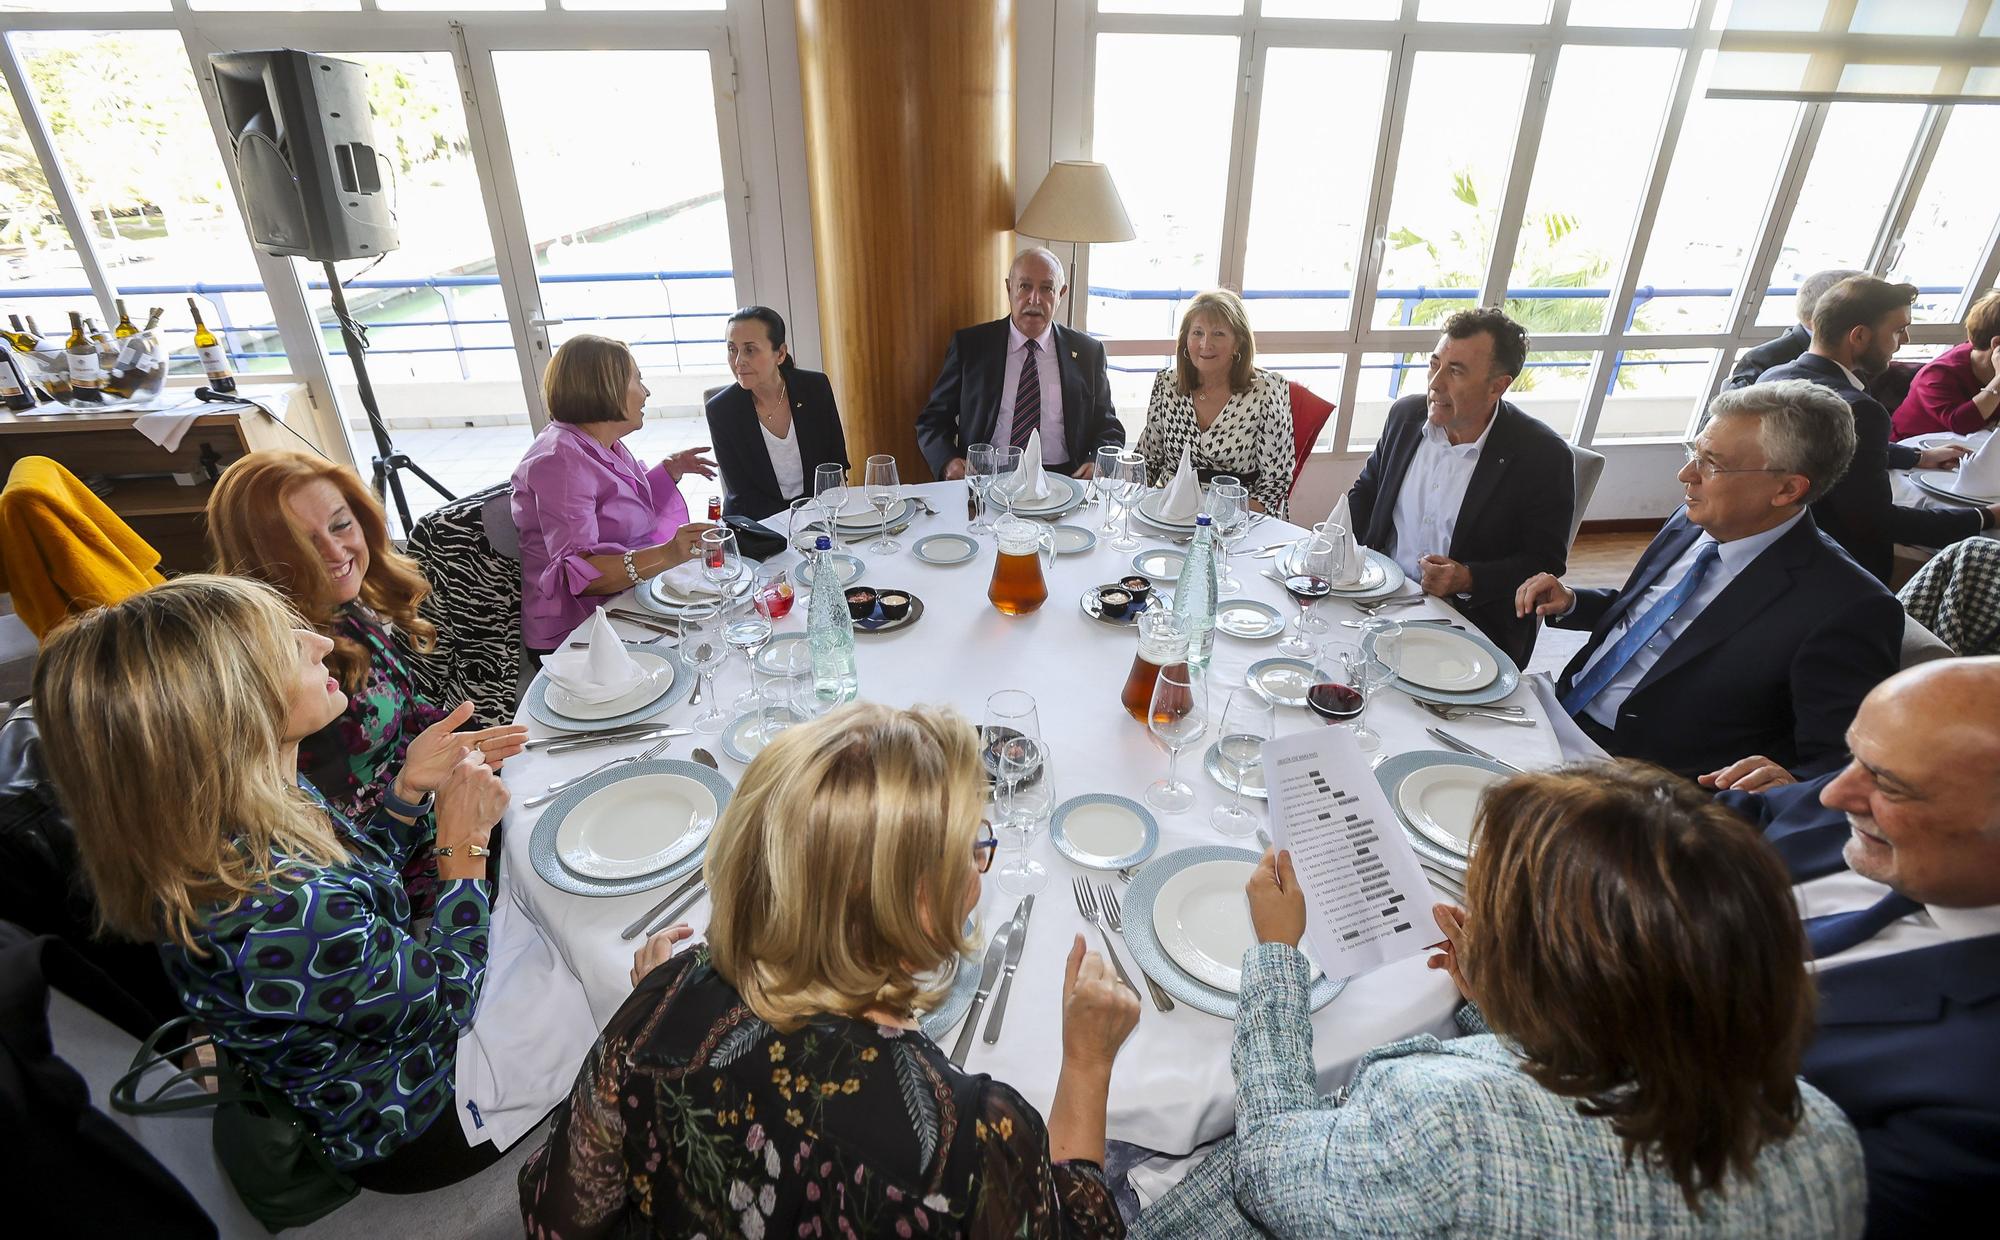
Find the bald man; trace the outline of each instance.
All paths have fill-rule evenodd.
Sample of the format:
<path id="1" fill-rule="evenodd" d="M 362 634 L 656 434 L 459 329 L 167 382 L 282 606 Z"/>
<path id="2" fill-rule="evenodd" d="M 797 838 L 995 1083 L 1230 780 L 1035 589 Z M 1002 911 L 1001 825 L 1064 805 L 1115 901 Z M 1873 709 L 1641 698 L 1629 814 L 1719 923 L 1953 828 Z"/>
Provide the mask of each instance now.
<path id="1" fill-rule="evenodd" d="M 1859 1131 L 1867 1161 L 1869 1235 L 1881 1237 L 1937 1231 L 1987 1214 L 2000 1184 L 2000 657 L 1931 661 L 1887 679 L 1865 698 L 1847 735 L 1852 761 L 1829 776 L 1760 793 L 1724 792 L 1721 799 L 1759 824 L 1789 865 L 1820 985 L 1819 1029 L 1802 1065 L 1802 1075 L 1841 1106 Z"/>

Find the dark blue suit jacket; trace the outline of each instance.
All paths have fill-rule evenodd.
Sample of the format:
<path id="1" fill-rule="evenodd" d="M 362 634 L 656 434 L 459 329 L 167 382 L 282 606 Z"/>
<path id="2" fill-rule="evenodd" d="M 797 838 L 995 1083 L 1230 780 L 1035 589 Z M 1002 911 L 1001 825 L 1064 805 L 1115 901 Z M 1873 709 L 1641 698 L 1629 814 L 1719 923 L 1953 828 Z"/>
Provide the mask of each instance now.
<path id="1" fill-rule="evenodd" d="M 952 338 L 938 379 L 915 427 L 919 446 L 936 477 L 942 478 L 951 459 L 964 456 L 971 444 L 988 441 L 998 423 L 1008 343 L 1008 318 L 958 330 Z M 1088 335 L 1056 323 L 1052 349 L 1061 391 L 1066 456 L 1070 471 L 1093 462 L 1098 447 L 1125 444 L 1125 431 L 1114 409 L 1104 346 Z"/>
<path id="2" fill-rule="evenodd" d="M 1886 1237 L 1944 1234 L 1990 1212 L 2000 1185 L 2000 934 L 1865 960 L 1819 972 L 1819 1028 L 1802 1064 L 1802 1075 L 1842 1107 L 1859 1132 L 1867 1164 L 1869 1236 Z M 1850 833 L 1843 813 L 1821 806 L 1819 793 L 1833 774 L 1766 794 L 1722 793 L 1719 799 L 1763 828 L 1799 883 L 1845 867 L 1840 850 Z"/>
<path id="3" fill-rule="evenodd" d="M 1895 597 L 1817 531 L 1811 513 L 1762 553 L 1699 614 L 1651 667 L 1620 707 L 1609 750 L 1617 756 L 1645 759 L 1692 778 L 1749 755 L 1762 754 L 1805 776 L 1830 769 L 1845 760 L 1845 732 L 1865 694 L 1898 670 L 1904 614 Z M 1574 611 L 1548 622 L 1557 627 L 1591 629 L 1591 637 L 1565 670 L 1557 690 L 1564 693 L 1611 628 L 1702 533 L 1681 510 L 1667 521 L 1619 591 L 1579 589 Z"/>
<path id="4" fill-rule="evenodd" d="M 784 513 L 794 496 L 782 495 L 758 422 L 753 395 L 734 382 L 718 392 L 705 404 L 710 440 L 723 485 L 725 514 L 746 516 L 758 520 Z M 794 366 L 786 378 L 792 402 L 794 434 L 800 450 L 804 492 L 810 494 L 817 465 L 836 462 L 849 469 L 843 427 L 827 375 Z"/>

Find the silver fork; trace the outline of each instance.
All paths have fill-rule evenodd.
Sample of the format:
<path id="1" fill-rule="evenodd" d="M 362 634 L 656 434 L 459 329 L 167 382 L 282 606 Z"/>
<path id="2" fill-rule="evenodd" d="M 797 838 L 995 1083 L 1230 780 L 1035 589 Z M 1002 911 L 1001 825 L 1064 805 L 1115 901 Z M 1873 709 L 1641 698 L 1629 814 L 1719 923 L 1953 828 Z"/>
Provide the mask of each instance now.
<path id="1" fill-rule="evenodd" d="M 616 766 L 652 759 L 660 755 L 671 745 L 673 738 L 669 737 L 659 742 L 640 754 L 613 759 L 581 775 L 551 784 L 545 792 L 524 802 L 524 808 L 534 808 L 551 800 L 562 792 L 581 782 Z"/>
<path id="2" fill-rule="evenodd" d="M 1104 918 L 1111 931 L 1122 935 L 1122 918 L 1119 900 L 1109 884 L 1098 884 L 1098 895 L 1102 904 Z M 1150 975 L 1145 975 L 1146 983 L 1156 1007 L 1163 1012 L 1173 1010 L 1173 1001 Z"/>
<path id="3" fill-rule="evenodd" d="M 1458 706 L 1448 706 L 1417 700 L 1418 705 L 1439 718 L 1449 721 L 1456 721 L 1469 717 L 1476 717 L 1517 726 L 1535 727 L 1536 720 L 1519 714 L 1501 713 L 1483 708 Z"/>
<path id="4" fill-rule="evenodd" d="M 1095 895 L 1089 882 L 1080 876 L 1072 881 L 1074 896 L 1080 913 L 1086 921 L 1099 931 L 1107 955 L 1124 985 L 1136 991 L 1131 979 L 1114 948 L 1108 932 L 1101 922 Z"/>

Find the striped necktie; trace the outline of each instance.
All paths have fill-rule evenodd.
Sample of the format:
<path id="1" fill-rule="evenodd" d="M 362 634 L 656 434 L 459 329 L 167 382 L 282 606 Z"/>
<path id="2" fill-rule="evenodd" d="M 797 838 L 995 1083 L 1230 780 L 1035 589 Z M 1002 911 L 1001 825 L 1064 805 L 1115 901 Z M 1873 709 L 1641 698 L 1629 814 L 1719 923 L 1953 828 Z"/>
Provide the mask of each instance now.
<path id="1" fill-rule="evenodd" d="M 1037 358 L 1039 346 L 1035 340 L 1027 340 L 1025 344 L 1017 385 L 1017 390 L 1009 441 L 1012 446 L 1026 450 L 1032 435 L 1039 425 L 1041 410 L 1041 396 Z"/>

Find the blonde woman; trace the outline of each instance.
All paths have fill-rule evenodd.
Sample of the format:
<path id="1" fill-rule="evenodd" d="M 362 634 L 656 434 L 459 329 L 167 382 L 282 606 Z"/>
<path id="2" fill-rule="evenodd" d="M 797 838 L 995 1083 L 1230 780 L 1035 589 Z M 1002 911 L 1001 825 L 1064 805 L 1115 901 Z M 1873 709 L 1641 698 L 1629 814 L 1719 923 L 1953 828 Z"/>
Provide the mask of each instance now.
<path id="1" fill-rule="evenodd" d="M 467 740 L 437 725 L 416 737 L 392 783 L 392 802 L 435 802 L 439 890 L 434 921 L 418 932 L 397 869 L 427 831 L 390 808 L 350 823 L 298 777 L 297 745 L 343 711 L 346 697 L 324 662 L 334 644 L 305 624 L 270 586 L 238 578 L 192 574 L 75 619 L 50 636 L 36 668 L 35 696 L 47 763 L 69 815 L 106 930 L 157 944 L 182 1003 L 249 1072 L 283 1093 L 308 1118 L 331 1161 L 369 1189 L 424 1192 L 467 1176 L 498 1156 L 490 1145 L 467 1148 L 453 1112 L 455 1042 L 474 1011 L 483 973 L 490 906 L 485 844 L 508 799 L 499 778 Z"/>
<path id="2" fill-rule="evenodd" d="M 961 932 L 996 844 L 981 816 L 985 793 L 975 731 L 952 711 L 856 704 L 784 732 L 753 762 L 715 831 L 706 868 L 714 908 L 705 943 L 652 969 L 603 1032 L 545 1146 L 522 1171 L 521 1192 L 530 1235 L 1033 1236 L 1124 1234 L 1102 1175 L 1106 1094 L 1113 1056 L 1138 1019 L 1137 999 L 1077 937 L 1067 965 L 1061 1076 L 1048 1124 L 1009 1086 L 957 1070 L 914 1019 L 949 987 L 947 967 L 972 946 Z"/>
<path id="3" fill-rule="evenodd" d="M 1289 385 L 1283 375 L 1255 367 L 1255 343 L 1243 302 L 1236 293 L 1223 289 L 1200 293 L 1190 303 L 1181 323 L 1174 363 L 1158 371 L 1137 448 L 1146 458 L 1151 482 L 1158 487 L 1170 480 L 1186 447 L 1204 482 L 1216 473 L 1240 477 L 1258 509 L 1285 518 L 1295 459 Z"/>

